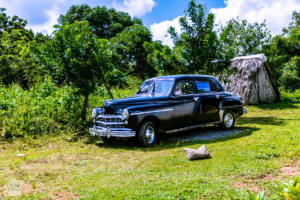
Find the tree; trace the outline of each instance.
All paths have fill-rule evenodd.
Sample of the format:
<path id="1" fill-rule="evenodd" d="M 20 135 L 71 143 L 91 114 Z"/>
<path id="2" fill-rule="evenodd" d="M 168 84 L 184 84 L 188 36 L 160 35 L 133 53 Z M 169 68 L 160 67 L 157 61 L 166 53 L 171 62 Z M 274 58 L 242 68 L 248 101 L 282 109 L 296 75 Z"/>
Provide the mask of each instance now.
<path id="1" fill-rule="evenodd" d="M 155 69 L 160 75 L 165 75 L 174 74 L 178 73 L 179 69 L 179 67 L 181 64 L 179 60 L 174 51 L 168 46 L 162 44 L 161 41 L 154 41 L 149 45 L 147 47 L 147 51 L 148 53 L 147 58 L 147 62 L 149 62 Z"/>
<path id="2" fill-rule="evenodd" d="M 185 12 L 185 16 L 181 17 L 179 21 L 180 23 L 182 33 L 180 34 L 176 33 L 174 27 L 170 27 L 169 32 L 175 44 L 174 51 L 179 59 L 181 64 L 180 69 L 180 73 L 211 73 L 215 72 L 219 70 L 213 62 L 213 61 L 222 59 L 218 57 L 218 43 L 217 36 L 213 29 L 214 27 L 214 15 L 211 13 L 207 13 L 204 8 L 201 4 L 198 5 L 192 0 L 189 3 L 188 8 Z"/>
<path id="3" fill-rule="evenodd" d="M 155 68 L 147 59 L 148 55 L 151 54 L 149 47 L 152 43 L 152 36 L 149 30 L 145 26 L 139 25 L 134 25 L 124 29 L 121 33 L 117 34 L 117 36 L 111 39 L 112 45 L 114 47 L 116 59 L 114 59 L 115 64 L 120 66 L 123 72 L 129 75 L 135 76 L 143 80 L 147 78 L 155 76 L 157 72 Z"/>
<path id="4" fill-rule="evenodd" d="M 300 13 L 295 11 L 293 14 L 292 22 L 290 24 L 288 28 L 283 28 L 283 35 L 278 35 L 273 38 L 271 43 L 264 46 L 263 49 L 264 54 L 267 56 L 268 60 L 277 80 L 279 85 L 284 86 L 286 89 L 291 88 L 299 88 L 300 86 L 299 62 L 300 42 Z"/>
<path id="5" fill-rule="evenodd" d="M 92 27 L 90 27 L 87 21 L 76 21 L 72 24 L 66 24 L 58 27 L 54 34 L 53 38 L 47 43 L 43 49 L 43 55 L 44 67 L 58 84 L 68 84 L 78 89 L 78 93 L 84 96 L 84 100 L 81 114 L 81 118 L 84 122 L 86 118 L 86 110 L 88 102 L 89 94 L 93 92 L 97 84 L 101 85 L 112 84 L 119 84 L 122 80 L 123 76 L 116 67 L 112 65 L 111 54 L 108 41 L 105 39 L 100 39 L 92 33 Z"/>
<path id="6" fill-rule="evenodd" d="M 60 25 L 71 24 L 77 21 L 88 21 L 90 26 L 93 28 L 90 30 L 100 38 L 111 39 L 109 38 L 115 37 L 118 33 L 122 32 L 125 28 L 131 26 L 135 24 L 142 24 L 141 20 L 134 18 L 132 19 L 128 14 L 123 12 L 115 11 L 115 9 L 107 9 L 104 5 L 103 7 L 97 6 L 93 8 L 85 4 L 80 5 L 75 5 L 71 6 L 65 15 L 60 15 L 58 21 Z"/>
<path id="7" fill-rule="evenodd" d="M 17 83 L 21 84 L 23 88 L 28 88 L 28 85 L 32 78 L 29 70 L 35 66 L 35 64 L 31 57 L 29 56 L 28 51 L 30 47 L 36 38 L 31 30 L 24 29 L 27 23 L 26 20 L 24 20 L 16 16 L 11 17 L 6 15 L 4 8 L 0 8 L 0 81 L 7 85 L 13 83 Z"/>
<path id="8" fill-rule="evenodd" d="M 256 22 L 252 24 L 245 20 L 231 19 L 226 26 L 221 28 L 220 36 L 221 46 L 224 50 L 226 54 L 231 56 L 231 57 L 248 55 L 262 53 L 262 49 L 263 45 L 270 43 L 271 39 L 271 34 L 267 27 L 265 22 L 261 23 Z"/>

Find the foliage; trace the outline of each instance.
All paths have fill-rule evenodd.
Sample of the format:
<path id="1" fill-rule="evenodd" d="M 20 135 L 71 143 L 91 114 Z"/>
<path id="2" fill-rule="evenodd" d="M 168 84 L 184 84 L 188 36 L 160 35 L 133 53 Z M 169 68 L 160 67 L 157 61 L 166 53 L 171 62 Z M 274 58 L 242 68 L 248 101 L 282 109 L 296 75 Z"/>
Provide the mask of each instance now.
<path id="1" fill-rule="evenodd" d="M 26 136 L 51 135 L 56 135 L 61 131 L 74 130 L 74 128 L 78 123 L 79 109 L 82 101 L 79 97 L 75 95 L 76 90 L 66 86 L 60 88 L 56 86 L 49 80 L 34 86 L 29 90 L 23 90 L 19 85 L 14 85 L 7 87 L 0 85 L 0 127 L 2 127 L 2 135 L 6 137 Z"/>
<path id="2" fill-rule="evenodd" d="M 299 12 L 293 12 L 293 19 L 289 27 L 284 29 L 282 35 L 278 35 L 273 38 L 271 44 L 264 46 L 263 51 L 267 57 L 273 72 L 274 72 L 275 77 L 278 81 L 279 85 L 283 86 L 287 89 L 294 89 L 300 87 L 299 76 L 299 63 L 300 41 L 300 28 L 299 24 L 300 24 Z"/>
<path id="3" fill-rule="evenodd" d="M 285 199 L 288 200 L 295 200 L 300 199 L 300 177 L 297 178 L 293 180 L 288 183 L 286 183 L 282 192 L 280 195 Z"/>
<path id="4" fill-rule="evenodd" d="M 141 25 L 142 23 L 141 21 L 135 18 L 132 19 L 128 14 L 123 12 L 115 11 L 115 9 L 107 9 L 104 5 L 103 7 L 97 6 L 93 8 L 85 4 L 80 5 L 75 5 L 71 6 L 65 15 L 60 15 L 58 20 L 60 25 L 72 24 L 76 21 L 87 21 L 92 28 L 92 32 L 100 38 L 109 39 L 116 36 L 117 34 L 121 32 L 127 27 L 137 24 Z"/>
<path id="5" fill-rule="evenodd" d="M 296 56 L 292 58 L 291 59 L 289 62 L 285 63 L 283 68 L 282 70 L 282 74 L 279 80 L 282 85 L 283 85 L 285 89 L 290 89 L 295 90 L 295 89 L 300 87 L 300 57 L 298 56 Z"/>
<path id="6" fill-rule="evenodd" d="M 247 195 L 247 200 L 267 200 L 264 196 L 264 191 L 261 191 L 260 193 L 256 195 L 252 193 L 252 192 L 248 190 Z"/>
<path id="7" fill-rule="evenodd" d="M 141 25 L 135 25 L 125 28 L 125 30 L 120 33 L 115 37 L 111 39 L 112 45 L 116 54 L 115 53 L 114 65 L 121 66 L 121 70 L 129 75 L 135 76 L 143 80 L 147 78 L 155 76 L 157 72 L 152 64 L 148 62 L 147 58 L 149 54 L 148 50 L 151 45 L 152 40 L 150 31 L 145 27 Z"/>
<path id="8" fill-rule="evenodd" d="M 174 27 L 170 27 L 169 32 L 173 40 L 175 45 L 174 50 L 181 64 L 179 73 L 209 73 L 207 74 L 215 73 L 221 70 L 212 62 L 217 60 L 222 61 L 223 58 L 219 58 L 218 53 L 218 49 L 219 45 L 216 32 L 213 30 L 214 26 L 214 16 L 211 12 L 207 14 L 205 10 L 203 5 L 199 4 L 197 5 L 194 0 L 190 0 L 185 16 L 181 17 L 179 21 L 180 23 L 182 34 L 177 34 Z"/>
<path id="9" fill-rule="evenodd" d="M 98 84 L 100 87 L 102 84 L 107 85 L 119 84 L 123 76 L 117 68 L 112 63 L 108 40 L 102 39 L 98 39 L 91 31 L 92 29 L 86 21 L 77 21 L 72 24 L 67 24 L 62 26 L 56 31 L 54 36 L 45 46 L 43 50 L 43 60 L 45 64 L 45 68 L 48 72 L 58 84 L 68 84 L 78 89 L 78 93 L 85 97 L 81 117 L 84 122 L 85 120 L 89 94 L 93 92 Z"/>
<path id="10" fill-rule="evenodd" d="M 220 38 L 221 44 L 221 48 L 226 52 L 224 53 L 232 58 L 238 56 L 242 56 L 254 54 L 262 53 L 262 47 L 267 44 L 271 42 L 271 37 L 270 30 L 266 26 L 265 20 L 263 23 L 249 23 L 247 20 L 231 19 L 226 25 L 225 27 L 221 27 Z"/>
<path id="11" fill-rule="evenodd" d="M 6 85 L 14 83 L 19 83 L 25 88 L 29 88 L 29 84 L 36 78 L 35 74 L 37 65 L 31 56 L 30 48 L 36 44 L 42 42 L 37 38 L 41 38 L 39 35 L 35 36 L 31 30 L 24 29 L 27 23 L 26 20 L 24 20 L 16 16 L 11 17 L 6 15 L 4 8 L 0 8 L 0 73 L 0 81 Z"/>

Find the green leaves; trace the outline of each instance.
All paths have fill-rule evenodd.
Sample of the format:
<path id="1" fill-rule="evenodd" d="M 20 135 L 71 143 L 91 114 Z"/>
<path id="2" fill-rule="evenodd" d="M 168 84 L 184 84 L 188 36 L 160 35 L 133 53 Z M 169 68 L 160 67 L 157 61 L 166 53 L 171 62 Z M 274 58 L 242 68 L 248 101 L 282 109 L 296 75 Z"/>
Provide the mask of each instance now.
<path id="1" fill-rule="evenodd" d="M 211 13 L 207 14 L 204 8 L 201 4 L 198 5 L 192 0 L 190 2 L 185 16 L 180 18 L 180 24 L 182 32 L 181 34 L 176 33 L 174 28 L 172 26 L 168 31 L 172 38 L 175 45 L 174 50 L 181 64 L 180 69 L 180 73 L 206 73 L 210 74 L 219 70 L 217 68 L 212 61 L 219 59 L 219 55 L 217 51 L 218 45 L 217 34 L 213 31 L 214 23 L 214 15 Z"/>
<path id="2" fill-rule="evenodd" d="M 226 53 L 231 55 L 231 57 L 248 55 L 261 53 L 263 45 L 267 44 L 271 42 L 271 36 L 270 32 L 266 26 L 265 21 L 260 24 L 256 22 L 252 24 L 245 20 L 231 19 L 225 27 L 221 27 L 220 39 L 222 47 Z"/>

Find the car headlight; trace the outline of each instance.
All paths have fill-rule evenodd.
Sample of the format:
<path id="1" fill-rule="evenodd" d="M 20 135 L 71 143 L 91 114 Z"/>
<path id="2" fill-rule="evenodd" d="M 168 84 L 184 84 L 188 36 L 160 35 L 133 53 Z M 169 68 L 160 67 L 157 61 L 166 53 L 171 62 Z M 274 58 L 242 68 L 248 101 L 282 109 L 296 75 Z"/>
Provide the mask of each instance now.
<path id="1" fill-rule="evenodd" d="M 94 107 L 94 109 L 92 109 L 91 114 L 91 115 L 94 120 L 97 116 L 97 111 Z"/>
<path id="2" fill-rule="evenodd" d="M 96 118 L 99 114 L 100 115 L 104 113 L 104 108 L 94 108 L 93 110 L 92 108 L 91 114 L 92 118 Z"/>
<path id="3" fill-rule="evenodd" d="M 122 114 L 123 117 L 127 120 L 129 117 L 129 113 L 127 109 L 123 109 Z"/>

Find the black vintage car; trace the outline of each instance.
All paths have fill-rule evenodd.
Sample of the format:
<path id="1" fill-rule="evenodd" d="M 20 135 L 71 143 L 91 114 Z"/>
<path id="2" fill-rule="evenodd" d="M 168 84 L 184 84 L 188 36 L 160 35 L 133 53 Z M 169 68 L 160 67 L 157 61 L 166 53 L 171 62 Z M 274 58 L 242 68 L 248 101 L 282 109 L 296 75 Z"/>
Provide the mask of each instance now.
<path id="1" fill-rule="evenodd" d="M 165 76 L 152 78 L 144 82 L 133 97 L 109 100 L 105 101 L 104 108 L 99 107 L 92 109 L 92 117 L 94 120 L 94 126 L 88 130 L 91 136 L 101 136 L 105 142 L 114 137 L 125 138 L 136 137 L 140 145 L 147 146 L 153 145 L 158 138 L 158 134 L 167 133 L 172 133 L 200 127 L 210 124 L 217 124 L 224 129 L 230 129 L 234 126 L 236 118 L 240 116 L 246 111 L 243 107 L 241 100 L 237 97 L 230 93 L 225 92 L 223 87 L 214 77 L 205 75 L 176 75 L 172 76 Z"/>

